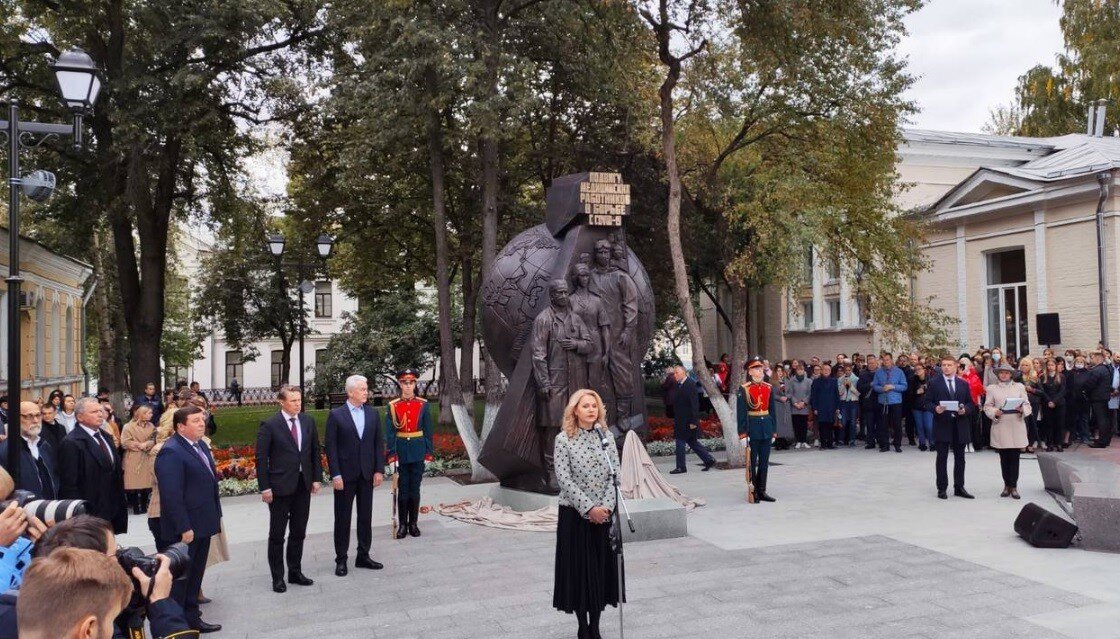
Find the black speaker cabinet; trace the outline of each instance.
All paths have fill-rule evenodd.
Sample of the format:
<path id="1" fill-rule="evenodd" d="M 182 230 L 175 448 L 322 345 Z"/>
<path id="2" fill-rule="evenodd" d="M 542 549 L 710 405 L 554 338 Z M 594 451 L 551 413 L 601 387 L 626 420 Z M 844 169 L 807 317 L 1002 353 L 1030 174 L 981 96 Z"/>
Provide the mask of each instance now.
<path id="1" fill-rule="evenodd" d="M 1014 528 L 1015 532 L 1033 546 L 1043 548 L 1065 548 L 1070 545 L 1077 531 L 1077 526 L 1033 503 L 1028 503 L 1023 508 L 1015 521 Z"/>
<path id="2" fill-rule="evenodd" d="M 1061 339 L 1060 322 L 1058 313 L 1044 313 L 1042 314 L 1036 314 L 1036 330 L 1039 344 L 1048 345 L 1061 344 Z"/>

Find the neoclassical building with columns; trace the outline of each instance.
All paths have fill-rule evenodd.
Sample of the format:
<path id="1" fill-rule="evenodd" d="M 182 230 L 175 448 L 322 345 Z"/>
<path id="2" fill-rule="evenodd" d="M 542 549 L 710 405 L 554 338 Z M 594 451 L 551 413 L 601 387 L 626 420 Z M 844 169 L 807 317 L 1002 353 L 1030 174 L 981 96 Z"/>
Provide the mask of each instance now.
<path id="1" fill-rule="evenodd" d="M 929 228 L 920 249 L 931 265 L 909 283 L 915 300 L 927 300 L 956 320 L 953 346 L 962 350 L 999 346 L 1011 355 L 1039 354 L 1044 346 L 1088 348 L 1104 338 L 1112 344 L 1120 343 L 1120 235 L 1118 231 L 1120 138 L 1074 134 L 1052 138 L 1031 138 L 907 129 L 899 150 L 897 203 L 905 211 L 925 217 Z M 766 290 L 752 296 L 749 329 L 751 351 L 773 359 L 871 352 L 901 346 L 883 343 L 874 321 L 853 295 L 848 265 L 823 262 L 815 252 L 805 256 L 812 283 L 797 291 Z M 713 312 L 706 312 L 704 322 L 709 360 L 730 349 L 730 335 Z M 1036 316 L 1057 313 L 1061 341 L 1041 342 Z M 1098 222 L 1101 230 L 1098 261 Z M 701 300 L 711 310 L 710 299 Z"/>
<path id="2" fill-rule="evenodd" d="M 20 305 L 22 394 L 25 399 L 44 398 L 55 388 L 77 395 L 85 391 L 86 378 L 83 366 L 84 306 L 88 299 L 87 285 L 93 267 L 80 261 L 55 253 L 31 239 L 20 237 L 20 264 L 23 280 Z M 9 375 L 7 357 L 9 347 L 7 290 L 5 285 L 0 292 L 0 355 L 0 391 L 7 395 Z M 9 261 L 7 229 L 0 227 L 0 272 L 7 274 Z"/>

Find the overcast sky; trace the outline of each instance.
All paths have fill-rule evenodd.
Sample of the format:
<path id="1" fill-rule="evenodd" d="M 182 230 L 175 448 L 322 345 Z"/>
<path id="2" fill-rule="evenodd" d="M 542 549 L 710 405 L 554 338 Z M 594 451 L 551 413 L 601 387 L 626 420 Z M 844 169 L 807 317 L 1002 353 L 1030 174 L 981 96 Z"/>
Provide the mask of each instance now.
<path id="1" fill-rule="evenodd" d="M 934 0 L 906 20 L 909 34 L 900 44 L 900 52 L 909 57 L 911 73 L 919 78 L 909 94 L 921 110 L 913 118 L 912 125 L 922 128 L 957 131 L 978 132 L 988 120 L 990 109 L 997 105 L 1011 103 L 1019 75 L 1038 63 L 1053 65 L 1056 55 L 1063 47 L 1059 21 L 1061 9 L 1053 0 Z"/>

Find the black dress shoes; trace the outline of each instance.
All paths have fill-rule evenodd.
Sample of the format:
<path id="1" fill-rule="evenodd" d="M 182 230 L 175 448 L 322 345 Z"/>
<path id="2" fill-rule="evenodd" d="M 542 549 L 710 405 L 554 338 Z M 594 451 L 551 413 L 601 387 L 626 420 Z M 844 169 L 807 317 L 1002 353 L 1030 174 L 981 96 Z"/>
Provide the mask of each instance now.
<path id="1" fill-rule="evenodd" d="M 924 443 L 919 446 L 919 450 L 924 452 L 927 451 L 927 447 Z"/>
<path id="2" fill-rule="evenodd" d="M 900 453 L 902 452 L 901 446 L 897 445 L 895 447 L 894 445 L 895 452 Z"/>
<path id="3" fill-rule="evenodd" d="M 960 497 L 968 499 L 974 499 L 974 496 L 966 491 L 964 488 L 959 488 L 954 490 L 954 495 Z"/>
<path id="4" fill-rule="evenodd" d="M 383 564 L 374 560 L 367 556 L 361 556 L 356 559 L 355 567 L 368 569 L 379 570 L 383 568 Z"/>
<path id="5" fill-rule="evenodd" d="M 347 564 L 345 560 L 341 561 L 336 561 L 336 568 L 335 572 L 336 576 L 342 577 L 347 576 L 348 572 Z"/>
<path id="6" fill-rule="evenodd" d="M 947 492 L 944 490 L 939 490 L 937 493 L 937 497 L 944 500 L 947 499 Z"/>
<path id="7" fill-rule="evenodd" d="M 865 449 L 870 450 L 876 448 L 876 445 L 873 443 L 869 443 L 864 446 Z"/>
<path id="8" fill-rule="evenodd" d="M 421 536 L 421 532 L 417 525 L 414 521 L 409 524 L 408 530 L 408 534 L 413 537 L 417 537 Z"/>
<path id="9" fill-rule="evenodd" d="M 281 578 L 275 578 L 274 577 L 272 587 L 275 593 L 282 593 L 286 592 L 287 588 L 285 581 Z"/>
<path id="10" fill-rule="evenodd" d="M 1088 447 L 1098 449 L 1104 448 L 1108 448 L 1110 446 L 1096 441 L 1093 442 L 1088 444 Z"/>
<path id="11" fill-rule="evenodd" d="M 713 462 L 708 462 L 703 465 L 702 471 L 706 472 L 716 466 L 716 462 L 712 461 Z"/>
<path id="12" fill-rule="evenodd" d="M 396 531 L 396 539 L 402 539 L 406 537 L 408 533 L 408 528 L 407 524 L 403 518 Z"/>
<path id="13" fill-rule="evenodd" d="M 220 631 L 223 627 L 219 624 L 213 624 L 205 622 L 200 619 L 192 628 L 203 634 L 212 633 Z"/>
<path id="14" fill-rule="evenodd" d="M 766 493 L 762 493 L 757 497 L 758 501 L 767 502 L 774 502 L 777 500 Z"/>
<path id="15" fill-rule="evenodd" d="M 295 585 L 308 586 L 313 585 L 314 581 L 301 573 L 303 572 L 291 572 L 288 576 L 288 582 Z"/>
<path id="16" fill-rule="evenodd" d="M 682 474 L 687 472 L 687 469 L 676 468 L 670 471 L 669 470 L 669 474 Z"/>

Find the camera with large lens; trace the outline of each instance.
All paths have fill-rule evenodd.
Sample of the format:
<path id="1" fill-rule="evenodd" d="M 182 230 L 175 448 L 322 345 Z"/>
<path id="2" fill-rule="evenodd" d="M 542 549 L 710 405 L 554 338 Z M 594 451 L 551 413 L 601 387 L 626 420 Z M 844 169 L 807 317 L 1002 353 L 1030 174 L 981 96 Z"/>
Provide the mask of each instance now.
<path id="1" fill-rule="evenodd" d="M 160 567 L 160 561 L 156 554 L 147 555 L 138 547 L 118 548 L 116 555 L 118 563 L 133 582 L 133 595 L 126 611 L 140 610 L 146 606 L 147 592 L 141 592 L 140 584 L 132 573 L 132 568 L 138 568 L 150 579 L 154 579 Z M 188 547 L 185 543 L 179 542 L 169 546 L 160 553 L 168 558 L 168 567 L 173 579 L 179 579 L 184 575 L 189 565 L 189 554 Z"/>
<path id="2" fill-rule="evenodd" d="M 27 514 L 35 517 L 44 522 L 50 521 L 57 523 L 77 515 L 87 514 L 87 502 L 83 500 L 43 500 L 30 491 L 19 489 L 12 492 L 8 499 L 0 502 L 0 510 L 6 509 L 13 502 L 23 509 Z"/>

